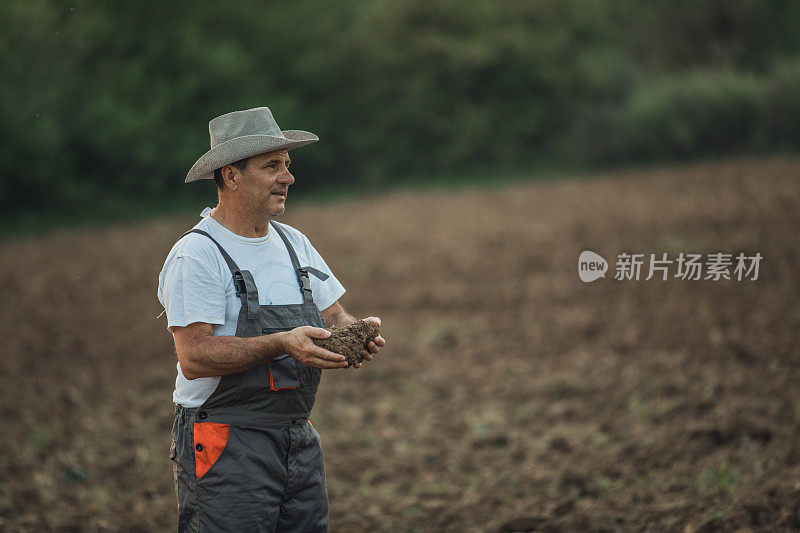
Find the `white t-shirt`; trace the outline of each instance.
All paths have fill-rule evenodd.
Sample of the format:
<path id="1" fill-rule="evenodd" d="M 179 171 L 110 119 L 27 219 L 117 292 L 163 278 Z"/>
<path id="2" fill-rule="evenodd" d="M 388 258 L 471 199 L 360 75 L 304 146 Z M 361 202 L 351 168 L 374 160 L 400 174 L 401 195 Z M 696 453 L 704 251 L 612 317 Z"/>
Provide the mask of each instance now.
<path id="1" fill-rule="evenodd" d="M 214 335 L 235 335 L 241 302 L 235 293 L 231 271 L 216 245 L 205 235 L 192 233 L 177 241 L 168 255 L 159 276 L 157 297 L 165 309 L 168 321 L 167 328 L 201 322 L 212 324 Z M 302 297 L 288 251 L 281 237 L 270 226 L 266 236 L 261 238 L 246 238 L 234 233 L 209 216 L 211 208 L 205 208 L 201 214 L 202 220 L 194 227 L 210 234 L 231 257 L 240 269 L 250 271 L 256 284 L 260 305 L 302 304 Z M 324 282 L 313 274 L 309 275 L 314 302 L 321 311 L 334 304 L 346 291 L 304 234 L 288 225 L 280 224 L 297 255 L 301 267 L 311 266 L 330 276 Z M 178 363 L 173 402 L 188 407 L 198 407 L 214 392 L 220 377 L 211 377 L 186 380 Z"/>

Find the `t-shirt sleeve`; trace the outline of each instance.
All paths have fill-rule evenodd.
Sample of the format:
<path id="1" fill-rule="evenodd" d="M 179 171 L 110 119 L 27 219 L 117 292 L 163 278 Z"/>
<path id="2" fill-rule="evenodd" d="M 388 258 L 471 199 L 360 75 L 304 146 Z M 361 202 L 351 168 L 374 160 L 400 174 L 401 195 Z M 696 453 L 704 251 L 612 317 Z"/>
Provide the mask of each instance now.
<path id="1" fill-rule="evenodd" d="M 225 287 L 219 278 L 219 274 L 214 272 L 204 263 L 199 259 L 189 256 L 178 256 L 170 264 L 166 266 L 163 274 L 162 295 L 162 300 L 167 316 L 168 321 L 167 328 L 174 326 L 184 327 L 195 322 L 203 322 L 211 324 L 224 324 L 226 307 Z"/>
<path id="2" fill-rule="evenodd" d="M 325 280 L 321 280 L 315 275 L 311 273 L 309 275 L 313 297 L 317 306 L 320 311 L 326 309 L 335 303 L 346 291 L 342 284 L 334 275 L 320 254 L 313 246 L 305 235 L 302 235 L 306 256 L 308 263 L 300 266 L 310 266 L 330 276 Z"/>

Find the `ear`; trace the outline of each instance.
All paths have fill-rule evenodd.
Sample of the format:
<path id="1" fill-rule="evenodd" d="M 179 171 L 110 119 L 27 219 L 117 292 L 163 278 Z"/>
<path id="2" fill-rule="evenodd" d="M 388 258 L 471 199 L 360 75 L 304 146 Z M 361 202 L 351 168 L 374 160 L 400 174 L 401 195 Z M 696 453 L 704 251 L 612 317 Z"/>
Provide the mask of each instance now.
<path id="1" fill-rule="evenodd" d="M 235 167 L 232 165 L 226 165 L 220 169 L 223 179 L 223 180 L 227 187 L 231 188 L 232 190 L 236 190 L 237 186 L 236 182 L 237 174 Z"/>

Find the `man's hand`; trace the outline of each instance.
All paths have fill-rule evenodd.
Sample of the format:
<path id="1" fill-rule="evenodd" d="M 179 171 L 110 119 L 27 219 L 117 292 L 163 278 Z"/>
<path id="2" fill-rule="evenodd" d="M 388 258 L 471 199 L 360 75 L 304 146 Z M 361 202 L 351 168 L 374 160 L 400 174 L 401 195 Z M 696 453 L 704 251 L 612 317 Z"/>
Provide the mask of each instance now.
<path id="1" fill-rule="evenodd" d="M 326 369 L 344 368 L 348 366 L 343 355 L 337 354 L 317 346 L 313 343 L 312 338 L 324 339 L 330 337 L 330 332 L 326 329 L 310 326 L 302 326 L 291 330 L 281 333 L 281 342 L 285 352 L 300 361 L 303 365 Z"/>
<path id="2" fill-rule="evenodd" d="M 379 335 L 367 344 L 367 348 L 362 351 L 362 356 L 364 360 L 369 361 L 373 359 L 373 358 L 384 345 L 385 347 L 385 340 Z M 369 317 L 364 319 L 364 321 L 370 321 L 375 323 L 379 326 L 381 325 L 381 321 L 379 317 Z M 354 363 L 352 367 L 358 368 L 363 364 L 361 363 Z"/>

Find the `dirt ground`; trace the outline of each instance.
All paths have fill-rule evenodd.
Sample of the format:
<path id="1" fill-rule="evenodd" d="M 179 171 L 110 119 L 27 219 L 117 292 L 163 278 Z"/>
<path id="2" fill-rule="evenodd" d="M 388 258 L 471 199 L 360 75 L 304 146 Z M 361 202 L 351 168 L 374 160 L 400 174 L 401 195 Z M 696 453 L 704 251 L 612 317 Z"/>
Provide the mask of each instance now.
<path id="1" fill-rule="evenodd" d="M 307 233 L 348 290 L 342 303 L 355 316 L 380 315 L 387 347 L 365 367 L 325 372 L 312 419 L 323 439 L 333 531 L 779 531 L 800 528 L 800 179 L 800 158 L 739 161 L 607 174 L 547 183 L 519 184 L 458 191 L 413 190 L 328 204 L 293 204 L 291 192 L 283 220 Z M 174 217 L 99 230 L 65 230 L 30 240 L 0 243 L 0 339 L 0 409 L 4 438 L 0 453 L 0 531 L 174 531 L 176 515 L 169 449 L 176 357 L 156 295 L 157 275 L 172 244 L 198 218 Z M 758 281 L 613 281 L 614 258 L 621 252 L 667 253 L 759 252 L 763 255 Z M 577 276 L 577 258 L 582 250 L 594 250 L 613 263 L 607 278 L 584 284 Z"/>

